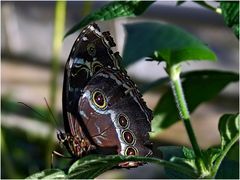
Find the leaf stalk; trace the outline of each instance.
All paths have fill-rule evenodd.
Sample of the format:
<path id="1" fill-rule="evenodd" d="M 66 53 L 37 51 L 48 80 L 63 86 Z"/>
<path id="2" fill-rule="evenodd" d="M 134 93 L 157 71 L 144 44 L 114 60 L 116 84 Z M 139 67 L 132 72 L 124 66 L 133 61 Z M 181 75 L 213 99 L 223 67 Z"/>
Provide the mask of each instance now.
<path id="1" fill-rule="evenodd" d="M 188 135 L 190 141 L 194 152 L 196 157 L 196 163 L 198 170 L 199 175 L 202 175 L 206 173 L 207 172 L 206 167 L 204 163 L 202 154 L 196 139 L 190 120 L 190 116 L 186 101 L 182 87 L 181 81 L 180 78 L 181 68 L 180 64 L 176 64 L 178 65 L 172 65 L 170 66 L 168 65 L 166 70 L 168 73 L 170 77 L 171 81 L 171 86 L 176 104 L 179 112 L 180 117 L 183 121 Z"/>

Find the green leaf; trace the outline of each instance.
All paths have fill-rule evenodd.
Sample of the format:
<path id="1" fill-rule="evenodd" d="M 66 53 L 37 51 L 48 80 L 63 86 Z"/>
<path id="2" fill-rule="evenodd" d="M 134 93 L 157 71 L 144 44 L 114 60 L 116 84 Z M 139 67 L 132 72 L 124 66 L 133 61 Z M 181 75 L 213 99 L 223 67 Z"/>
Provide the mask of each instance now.
<path id="1" fill-rule="evenodd" d="M 136 0 L 134 1 L 114 1 L 109 3 L 100 9 L 90 14 L 84 18 L 77 24 L 73 27 L 66 33 L 64 37 L 65 37 L 75 32 L 76 31 L 92 22 L 97 21 L 103 21 L 113 19 L 119 17 L 125 17 L 129 16 L 132 17 L 140 15 L 155 1 L 144 1 Z"/>
<path id="2" fill-rule="evenodd" d="M 219 125 L 218 126 L 221 137 L 221 146 L 222 150 L 225 149 L 232 140 L 233 139 L 237 136 L 239 135 L 239 114 L 235 115 L 225 114 L 227 115 L 223 115 L 220 119 Z"/>
<path id="3" fill-rule="evenodd" d="M 205 164 L 206 164 L 208 169 L 211 169 L 213 167 L 216 160 L 220 155 L 221 151 L 221 149 L 219 148 L 210 148 L 206 150 L 203 150 L 202 152 L 203 156 Z"/>
<path id="4" fill-rule="evenodd" d="M 194 172 L 195 176 L 196 179 L 197 177 L 197 170 L 195 164 L 195 160 L 186 158 L 184 150 L 185 151 L 192 151 L 190 148 L 177 146 L 165 146 L 161 147 L 160 147 L 157 149 L 161 151 L 163 155 L 163 159 L 166 160 L 183 167 L 187 169 L 189 169 L 189 171 Z M 183 179 L 190 178 L 185 175 L 185 174 L 176 171 L 167 167 L 165 167 L 165 170 L 168 177 L 172 179 Z"/>
<path id="5" fill-rule="evenodd" d="M 237 73 L 227 72 L 212 70 L 207 70 L 203 71 L 194 71 L 186 73 L 182 76 L 182 84 L 185 95 L 186 100 L 188 104 L 189 110 L 191 113 L 196 109 L 198 105 L 211 99 L 214 97 L 230 83 L 238 81 L 239 77 Z M 169 88 L 167 92 L 161 98 L 154 110 L 154 118 L 152 121 L 152 129 L 155 133 L 151 134 L 153 138 L 157 133 L 166 128 L 170 126 L 176 122 L 180 120 L 172 92 L 173 91 Z"/>
<path id="6" fill-rule="evenodd" d="M 66 176 L 64 172 L 58 169 L 46 169 L 46 170 L 36 173 L 26 178 L 27 179 L 66 179 Z"/>
<path id="7" fill-rule="evenodd" d="M 144 57 L 150 57 L 155 60 L 167 62 L 170 66 L 177 64 L 184 61 L 193 60 L 216 60 L 215 54 L 205 45 L 199 40 L 185 31 L 176 26 L 171 25 L 167 24 L 163 24 L 154 22 L 141 22 L 139 23 L 129 24 L 125 26 L 126 32 L 126 43 L 124 49 L 123 57 L 124 61 L 123 62 L 125 66 L 129 65 Z"/>
<path id="8" fill-rule="evenodd" d="M 167 167 L 173 169 L 178 172 L 181 173 L 181 172 L 187 176 L 188 177 L 196 177 L 195 173 L 191 171 L 191 169 L 180 166 L 170 162 L 164 160 L 151 157 L 130 156 L 111 155 L 105 156 L 96 156 L 92 155 L 84 158 L 80 159 L 73 164 L 70 168 L 68 174 L 68 178 L 75 178 L 73 179 L 79 178 L 84 179 L 88 178 L 89 179 L 94 178 L 106 171 L 118 165 L 119 163 L 128 161 L 141 162 L 146 162 L 153 163 Z"/>
<path id="9" fill-rule="evenodd" d="M 208 169 L 211 174 L 211 177 L 215 177 L 217 173 L 219 171 L 218 178 L 236 178 L 236 173 L 231 173 L 232 169 L 237 169 L 238 163 L 225 159 L 225 164 L 221 165 L 224 159 L 231 148 L 238 141 L 239 137 L 239 114 L 234 114 L 236 115 L 230 114 L 225 114 L 220 118 L 219 125 L 219 129 L 221 137 L 221 147 L 219 148 L 211 148 L 203 152 L 204 159 L 207 165 L 208 165 Z M 227 164 L 232 167 L 226 171 L 226 164 Z M 228 175 L 228 177 L 224 176 L 223 175 L 223 174 Z M 221 168 L 225 168 L 225 169 L 221 169 Z"/>
<path id="10" fill-rule="evenodd" d="M 179 6 L 186 2 L 187 1 L 179 0 L 178 0 L 176 4 L 176 6 Z"/>
<path id="11" fill-rule="evenodd" d="M 187 159 L 194 159 L 195 157 L 194 151 L 192 149 L 185 147 L 183 147 L 183 151 L 184 155 Z"/>
<path id="12" fill-rule="evenodd" d="M 224 18 L 225 23 L 231 28 L 238 39 L 239 39 L 239 1 L 234 2 L 222 1 L 220 2 L 220 6 L 222 10 L 222 14 Z"/>
<path id="13" fill-rule="evenodd" d="M 150 163 L 154 163 L 158 165 L 166 167 L 166 168 L 174 170 L 174 172 L 186 178 L 195 178 L 197 177 L 195 173 L 191 168 L 165 160 L 152 157 L 131 156 L 111 155 L 104 156 L 102 155 L 90 155 L 76 161 L 76 162 L 72 164 L 68 171 L 68 174 L 66 175 L 61 171 L 57 169 L 47 170 L 34 174 L 32 174 L 34 175 L 27 177 L 31 179 L 34 178 L 36 179 L 41 178 L 55 178 L 78 179 L 91 179 L 95 178 L 99 175 L 108 170 L 113 168 L 114 167 L 118 166 L 119 163 L 124 162 L 135 162 Z"/>

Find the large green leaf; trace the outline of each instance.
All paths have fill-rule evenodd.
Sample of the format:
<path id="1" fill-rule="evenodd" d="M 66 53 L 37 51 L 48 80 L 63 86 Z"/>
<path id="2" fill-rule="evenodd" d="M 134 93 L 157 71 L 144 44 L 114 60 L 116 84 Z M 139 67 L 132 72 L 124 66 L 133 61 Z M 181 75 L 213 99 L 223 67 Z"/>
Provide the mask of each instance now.
<path id="1" fill-rule="evenodd" d="M 76 31 L 92 22 L 97 21 L 101 21 L 113 19 L 118 17 L 122 17 L 131 16 L 129 17 L 137 16 L 143 13 L 154 1 L 144 1 L 136 0 L 134 1 L 114 1 L 109 3 L 100 9 L 90 14 L 84 18 L 67 32 L 65 35 L 65 37 L 75 32 Z"/>
<path id="2" fill-rule="evenodd" d="M 213 98 L 215 96 L 230 83 L 238 81 L 239 77 L 237 73 L 227 72 L 212 70 L 207 70 L 203 71 L 196 71 L 185 73 L 182 79 L 182 84 L 185 95 L 186 100 L 188 104 L 189 111 L 192 112 L 196 109 L 198 105 Z M 161 98 L 154 110 L 154 118 L 152 122 L 152 129 L 155 135 L 162 130 L 170 126 L 179 120 L 180 120 L 172 92 L 170 87 L 167 92 Z"/>
<path id="3" fill-rule="evenodd" d="M 129 24 L 125 26 L 126 32 L 126 43 L 124 49 L 123 57 L 124 61 L 124 65 L 126 66 L 135 62 L 141 58 L 146 57 L 151 57 L 156 60 L 161 61 L 166 61 L 170 66 L 179 63 L 183 61 L 192 60 L 215 60 L 216 58 L 215 54 L 205 45 L 199 40 L 187 32 L 176 26 L 154 22 L 141 22 L 139 23 Z"/>
<path id="4" fill-rule="evenodd" d="M 222 10 L 222 14 L 224 18 L 225 23 L 231 28 L 238 39 L 239 39 L 239 1 L 234 2 L 222 1 L 220 2 L 220 6 Z"/>
<path id="5" fill-rule="evenodd" d="M 137 162 L 154 163 L 174 170 L 180 174 L 184 174 L 186 176 L 184 177 L 192 178 L 196 178 L 196 174 L 190 168 L 186 167 L 161 159 L 150 157 L 130 156 L 112 155 L 104 156 L 94 155 L 90 155 L 76 161 L 69 169 L 68 174 L 65 176 L 69 179 L 92 179 L 98 176 L 104 172 L 117 166 L 119 163 L 132 161 Z M 51 170 L 45 170 L 41 172 L 35 174 L 29 177 L 30 178 L 39 178 L 37 177 L 45 178 L 45 174 L 49 177 L 55 178 L 56 174 L 60 177 L 65 175 L 59 170 L 55 169 Z"/>

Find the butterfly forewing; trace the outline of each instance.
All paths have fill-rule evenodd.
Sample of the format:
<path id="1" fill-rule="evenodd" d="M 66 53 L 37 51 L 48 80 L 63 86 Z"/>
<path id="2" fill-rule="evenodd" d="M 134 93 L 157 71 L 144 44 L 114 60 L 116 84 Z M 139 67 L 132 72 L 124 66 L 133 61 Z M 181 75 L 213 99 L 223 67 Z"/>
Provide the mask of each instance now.
<path id="1" fill-rule="evenodd" d="M 95 23 L 89 25 L 83 29 L 78 37 L 75 42 L 73 46 L 68 59 L 65 66 L 63 87 L 62 102 L 64 122 L 64 126 L 67 138 L 68 139 L 75 139 L 76 144 L 80 144 L 83 138 L 88 144 L 92 144 L 88 131 L 84 126 L 82 122 L 82 118 L 79 114 L 77 110 L 78 105 L 78 101 L 82 93 L 83 89 L 94 74 L 104 66 L 108 66 L 112 67 L 119 68 L 120 57 L 118 53 L 114 53 L 110 48 L 116 45 L 108 32 L 101 33 L 99 27 Z M 79 156 L 79 152 L 77 152 L 70 150 L 71 155 Z M 72 140 L 69 140 L 69 147 L 66 149 L 72 149 Z"/>

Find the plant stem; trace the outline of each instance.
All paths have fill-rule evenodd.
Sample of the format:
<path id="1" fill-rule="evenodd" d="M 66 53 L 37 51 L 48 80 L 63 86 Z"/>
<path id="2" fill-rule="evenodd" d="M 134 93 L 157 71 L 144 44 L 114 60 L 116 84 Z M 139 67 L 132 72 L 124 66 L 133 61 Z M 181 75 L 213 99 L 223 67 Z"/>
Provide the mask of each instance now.
<path id="1" fill-rule="evenodd" d="M 202 174 L 204 174 L 205 169 L 206 171 L 205 165 L 203 161 L 202 154 L 196 139 L 190 120 L 190 116 L 182 87 L 182 85 L 180 79 L 180 75 L 181 69 L 180 65 L 175 65 L 167 67 L 167 71 L 170 77 L 171 81 L 171 87 L 173 91 L 174 97 L 176 102 L 180 117 L 183 121 L 188 135 L 190 141 L 193 148 L 193 150 L 196 156 L 196 161 L 199 173 Z"/>
<path id="2" fill-rule="evenodd" d="M 62 45 L 62 41 L 64 34 L 65 21 L 66 11 L 66 1 L 62 1 L 58 0 L 60 1 L 56 1 L 55 12 L 55 17 L 53 39 L 52 50 L 53 52 L 51 62 L 52 66 L 51 71 L 51 79 L 50 86 L 51 84 L 50 97 L 50 107 L 55 117 L 56 117 L 56 110 L 57 82 L 60 69 L 60 54 Z M 49 136 L 48 147 L 49 147 L 46 153 L 46 160 L 47 166 L 50 165 L 51 161 L 51 157 L 50 155 L 52 152 L 54 144 L 53 137 L 55 131 L 54 130 L 55 128 L 51 126 L 51 128 Z"/>
<path id="3" fill-rule="evenodd" d="M 66 10 L 66 1 L 56 1 L 55 17 L 53 38 L 52 51 L 53 49 L 52 59 L 51 64 L 52 62 L 52 71 L 50 99 L 50 107 L 51 107 L 53 112 L 55 112 L 56 97 L 57 83 L 58 76 L 60 68 L 60 54 L 62 45 L 62 41 L 64 33 L 65 22 Z"/>

